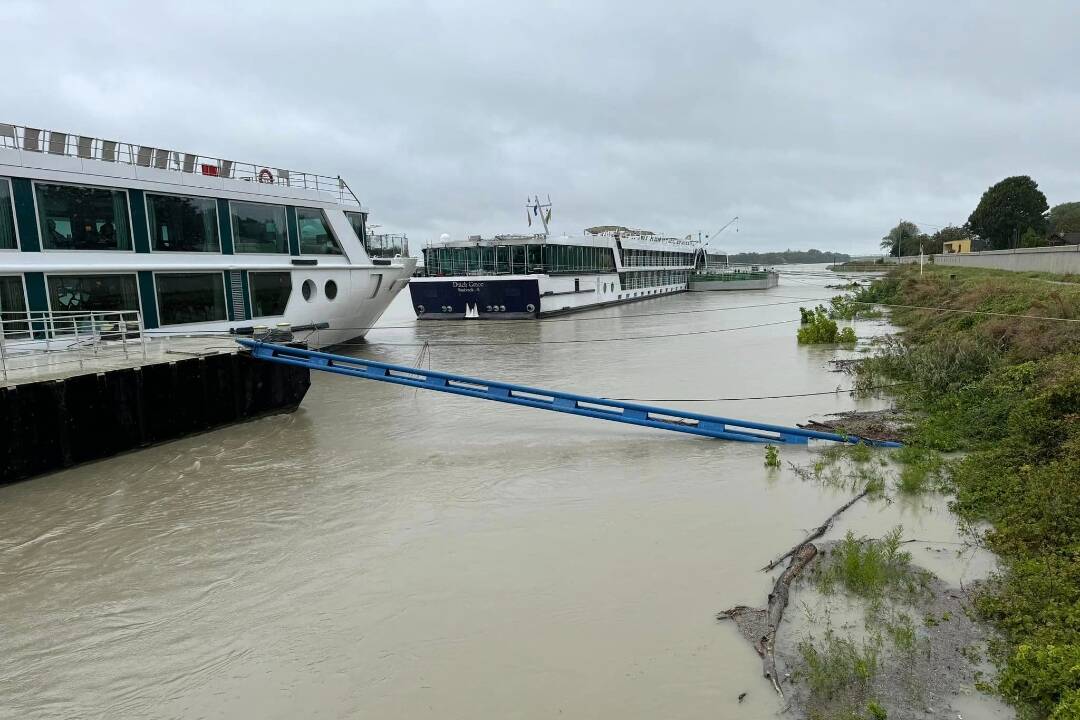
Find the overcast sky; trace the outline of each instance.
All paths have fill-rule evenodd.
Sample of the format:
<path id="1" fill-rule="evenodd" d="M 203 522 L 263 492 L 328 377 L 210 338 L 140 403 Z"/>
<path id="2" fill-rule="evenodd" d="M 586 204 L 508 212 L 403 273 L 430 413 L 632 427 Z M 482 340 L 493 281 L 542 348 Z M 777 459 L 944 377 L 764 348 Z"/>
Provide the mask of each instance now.
<path id="1" fill-rule="evenodd" d="M 575 235 L 588 225 L 618 223 L 680 235 L 713 231 L 736 214 L 742 220 L 716 242 L 731 251 L 814 247 L 845 252 L 875 250 L 882 235 L 902 216 L 927 228 L 964 221 L 987 186 L 1008 175 L 1031 174 L 1053 204 L 1080 199 L 1080 2 L 778 2 L 492 1 L 210 2 L 32 2 L 1 0 L 6 66 L 0 86 L 1 120 L 345 177 L 384 228 L 408 233 L 415 246 L 440 234 L 526 232 L 524 200 L 535 193 L 553 198 L 555 231 Z"/>

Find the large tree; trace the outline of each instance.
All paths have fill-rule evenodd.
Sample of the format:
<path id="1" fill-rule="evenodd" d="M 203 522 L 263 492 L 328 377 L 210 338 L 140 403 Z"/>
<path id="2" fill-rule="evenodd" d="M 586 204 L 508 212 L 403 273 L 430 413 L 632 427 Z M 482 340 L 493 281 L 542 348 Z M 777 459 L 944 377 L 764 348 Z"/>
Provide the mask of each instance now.
<path id="1" fill-rule="evenodd" d="M 989 244 L 991 249 L 1006 249 L 1015 244 L 1023 233 L 1030 228 L 1039 233 L 1044 232 L 1046 225 L 1045 213 L 1048 209 L 1046 197 L 1038 188 L 1037 184 L 1030 176 L 1016 176 L 1007 178 L 992 186 L 984 193 L 977 207 L 968 218 L 968 226 Z"/>
<path id="2" fill-rule="evenodd" d="M 1080 232 L 1080 202 L 1070 202 L 1057 205 L 1050 209 L 1049 218 L 1049 229 L 1050 233 Z"/>
<path id="3" fill-rule="evenodd" d="M 918 254 L 918 242 L 922 233 L 916 224 L 910 221 L 902 220 L 899 224 L 890 230 L 881 240 L 880 247 L 887 250 L 890 256 L 910 255 Z"/>

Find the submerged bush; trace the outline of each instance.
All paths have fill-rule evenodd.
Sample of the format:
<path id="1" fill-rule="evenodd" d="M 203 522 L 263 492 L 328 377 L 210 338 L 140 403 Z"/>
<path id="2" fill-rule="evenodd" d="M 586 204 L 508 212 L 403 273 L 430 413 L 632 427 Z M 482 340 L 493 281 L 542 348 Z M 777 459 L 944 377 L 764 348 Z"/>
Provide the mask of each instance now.
<path id="1" fill-rule="evenodd" d="M 803 344 L 819 344 L 852 343 L 856 342 L 856 337 L 853 329 L 849 327 L 840 330 L 836 322 L 830 319 L 823 306 L 819 306 L 812 311 L 800 308 L 802 326 L 797 330 L 798 343 Z"/>

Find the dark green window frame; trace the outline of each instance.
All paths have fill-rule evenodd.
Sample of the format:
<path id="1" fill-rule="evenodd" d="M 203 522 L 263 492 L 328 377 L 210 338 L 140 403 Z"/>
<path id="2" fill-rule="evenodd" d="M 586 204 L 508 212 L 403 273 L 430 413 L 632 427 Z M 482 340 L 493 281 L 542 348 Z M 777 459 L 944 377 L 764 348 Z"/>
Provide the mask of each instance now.
<path id="1" fill-rule="evenodd" d="M 227 300 L 225 290 L 224 272 L 219 271 L 211 272 L 156 272 L 154 276 L 159 322 L 160 326 L 226 321 L 228 317 Z"/>
<path id="2" fill-rule="evenodd" d="M 282 205 L 237 201 L 230 201 L 230 219 L 232 231 L 234 254 L 289 254 L 286 207 Z"/>
<path id="3" fill-rule="evenodd" d="M 151 249 L 156 252 L 176 252 L 221 253 L 216 199 L 203 196 L 189 196 L 146 192 L 145 194 Z"/>
<path id="4" fill-rule="evenodd" d="M 248 271 L 248 281 L 251 305 L 252 318 L 272 317 L 283 316 L 292 292 L 292 272 L 254 271 Z"/>
<path id="5" fill-rule="evenodd" d="M 43 250 L 132 251 L 128 194 L 124 189 L 45 182 L 33 182 Z"/>

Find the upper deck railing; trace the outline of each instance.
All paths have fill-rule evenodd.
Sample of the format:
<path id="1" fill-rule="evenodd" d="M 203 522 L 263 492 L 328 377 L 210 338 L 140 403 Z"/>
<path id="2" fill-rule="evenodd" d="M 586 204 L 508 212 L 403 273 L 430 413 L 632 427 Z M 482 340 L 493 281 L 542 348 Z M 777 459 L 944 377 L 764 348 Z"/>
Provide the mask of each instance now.
<path id="1" fill-rule="evenodd" d="M 43 129 L 0 123 L 0 149 L 67 157 L 184 173 L 312 190 L 332 194 L 339 203 L 360 208 L 361 203 L 342 178 L 208 156 L 174 150 Z"/>

